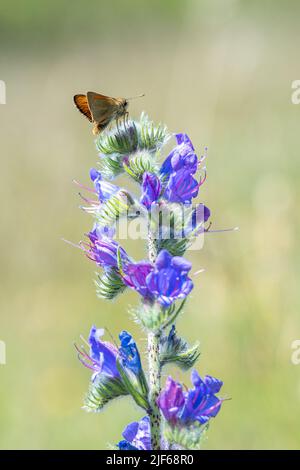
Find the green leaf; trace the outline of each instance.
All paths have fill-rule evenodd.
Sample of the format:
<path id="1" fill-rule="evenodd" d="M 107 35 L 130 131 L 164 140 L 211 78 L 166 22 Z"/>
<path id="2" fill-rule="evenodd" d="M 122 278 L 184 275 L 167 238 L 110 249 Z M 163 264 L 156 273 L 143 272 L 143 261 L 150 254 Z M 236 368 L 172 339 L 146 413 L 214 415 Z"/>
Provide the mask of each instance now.
<path id="1" fill-rule="evenodd" d="M 130 157 L 126 163 L 124 163 L 124 168 L 127 173 L 137 182 L 141 182 L 144 172 L 156 173 L 158 170 L 158 166 L 155 157 L 150 153 L 146 151 L 138 151 Z"/>
<path id="2" fill-rule="evenodd" d="M 132 313 L 136 322 L 142 325 L 146 329 L 154 332 L 158 330 L 163 327 L 166 322 L 173 316 L 175 309 L 174 304 L 168 308 L 163 308 L 157 303 L 152 304 L 144 302 L 136 309 Z"/>
<path id="3" fill-rule="evenodd" d="M 169 136 L 166 126 L 165 126 L 160 123 L 156 126 L 148 117 L 146 114 L 142 113 L 139 121 L 130 120 L 128 122 L 124 120 L 114 127 L 99 134 L 96 143 L 97 150 L 105 156 L 111 155 L 115 157 L 123 155 L 127 155 L 135 152 L 139 149 L 145 149 L 151 151 L 156 151 L 168 140 Z"/>
<path id="4" fill-rule="evenodd" d="M 123 367 L 118 358 L 117 361 L 117 367 L 120 374 L 125 387 L 128 392 L 133 398 L 137 405 L 144 409 L 144 410 L 148 411 L 150 407 L 148 400 L 148 388 L 146 380 L 142 369 L 138 377 L 129 370 L 124 368 Z"/>
<path id="5" fill-rule="evenodd" d="M 159 241 L 159 250 L 166 249 L 173 256 L 182 256 L 190 245 L 191 244 L 190 240 L 189 240 L 185 238 L 174 239 L 170 238 L 171 239 L 163 239 Z"/>
<path id="6" fill-rule="evenodd" d="M 132 208 L 136 203 L 138 207 L 139 206 L 128 192 L 122 189 L 112 196 L 107 200 L 102 203 L 99 210 L 96 214 L 96 218 L 99 224 L 103 226 L 112 226 L 116 223 L 119 218 L 127 215 L 130 208 L 132 212 Z"/>
<path id="7" fill-rule="evenodd" d="M 186 370 L 192 367 L 200 356 L 199 347 L 199 342 L 190 347 L 186 341 L 176 335 L 175 325 L 173 325 L 169 333 L 169 335 L 164 337 L 161 342 L 160 353 L 160 361 L 163 366 L 169 363 L 174 363 L 184 370 Z"/>
<path id="8" fill-rule="evenodd" d="M 170 137 L 167 130 L 166 126 L 160 123 L 156 127 L 153 122 L 149 120 L 148 116 L 144 113 L 142 113 L 139 124 L 139 148 L 146 149 L 150 151 L 156 151 L 160 149 L 166 142 Z"/>
<path id="9" fill-rule="evenodd" d="M 95 381 L 91 381 L 88 392 L 85 398 L 84 403 L 83 409 L 89 412 L 97 412 L 101 411 L 105 404 L 112 399 L 124 395 L 128 395 L 128 391 L 119 378 L 102 377 L 99 373 L 99 376 L 96 376 Z"/>
<path id="10" fill-rule="evenodd" d="M 174 445 L 174 444 L 179 446 L 183 449 L 190 450 L 199 450 L 206 436 L 206 433 L 208 429 L 208 423 L 202 425 L 198 422 L 193 423 L 193 424 L 186 427 L 182 427 L 176 426 L 172 427 L 167 423 L 165 421 L 164 432 L 164 437 L 168 442 L 170 446 Z"/>
<path id="11" fill-rule="evenodd" d="M 127 123 L 124 119 L 118 126 L 116 126 L 110 130 L 100 133 L 96 141 L 96 146 L 98 150 L 105 156 L 110 155 L 118 156 L 123 155 L 123 156 L 136 151 L 138 148 L 139 137 L 138 136 L 138 129 L 136 123 L 132 120 Z"/>
<path id="12" fill-rule="evenodd" d="M 123 163 L 123 158 L 117 155 L 108 155 L 104 157 L 106 158 L 101 158 L 99 166 L 100 166 L 100 170 L 104 177 L 109 180 L 113 179 L 119 175 L 124 172 Z"/>
<path id="13" fill-rule="evenodd" d="M 106 270 L 102 275 L 98 275 L 97 279 L 95 281 L 96 289 L 96 293 L 99 298 L 103 298 L 108 300 L 112 300 L 126 289 L 126 287 L 120 277 L 116 272 L 114 268 Z"/>

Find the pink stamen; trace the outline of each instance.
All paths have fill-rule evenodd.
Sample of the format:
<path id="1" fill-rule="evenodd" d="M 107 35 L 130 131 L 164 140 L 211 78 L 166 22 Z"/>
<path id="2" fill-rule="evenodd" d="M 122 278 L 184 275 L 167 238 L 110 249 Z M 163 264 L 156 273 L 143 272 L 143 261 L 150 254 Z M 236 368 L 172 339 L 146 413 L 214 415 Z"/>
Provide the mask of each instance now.
<path id="1" fill-rule="evenodd" d="M 81 242 L 78 243 L 80 244 L 76 244 L 70 241 L 63 238 L 62 237 L 62 241 L 63 241 L 72 246 L 76 248 L 82 249 L 82 247 L 80 245 Z"/>
<path id="2" fill-rule="evenodd" d="M 201 273 L 205 272 L 205 269 L 201 269 L 193 273 L 193 276 L 195 276 Z"/>
<path id="3" fill-rule="evenodd" d="M 215 230 L 209 230 L 209 228 L 205 231 L 208 233 L 218 233 L 234 231 L 238 231 L 239 229 L 239 227 L 236 227 L 232 228 L 223 229 Z"/>
<path id="4" fill-rule="evenodd" d="M 90 199 L 89 199 L 85 197 L 79 192 L 80 193 L 78 193 L 81 198 L 88 204 L 95 205 L 99 205 L 99 201 L 98 200 Z"/>
<path id="5" fill-rule="evenodd" d="M 73 184 L 74 183 L 83 189 L 89 192 L 91 192 L 95 194 L 96 192 L 96 190 L 85 186 L 75 180 L 73 180 Z"/>

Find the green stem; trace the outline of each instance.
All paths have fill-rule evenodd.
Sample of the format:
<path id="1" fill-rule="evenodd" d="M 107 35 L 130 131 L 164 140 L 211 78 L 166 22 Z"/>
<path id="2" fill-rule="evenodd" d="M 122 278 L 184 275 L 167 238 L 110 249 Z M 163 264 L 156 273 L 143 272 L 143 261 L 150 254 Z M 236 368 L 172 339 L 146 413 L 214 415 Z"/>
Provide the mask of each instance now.
<path id="1" fill-rule="evenodd" d="M 151 433 L 152 450 L 160 450 L 160 438 L 161 428 L 160 430 L 161 419 L 160 412 L 157 403 L 157 399 L 160 392 L 160 382 L 161 368 L 159 358 L 159 349 L 161 333 L 159 332 L 148 332 L 148 353 L 149 375 L 149 399 L 150 409 L 149 413 Z"/>
<path id="2" fill-rule="evenodd" d="M 151 434 L 152 450 L 160 450 L 161 432 L 161 417 L 159 408 L 157 404 L 157 399 L 159 395 L 160 391 L 161 363 L 160 365 L 159 353 L 161 334 L 160 330 L 154 332 L 149 330 L 148 335 L 148 361 L 149 383 L 149 396 L 148 396 L 150 407 L 149 413 Z M 149 227 L 148 234 L 148 252 L 149 260 L 154 264 L 157 254 L 156 241 L 153 236 Z"/>

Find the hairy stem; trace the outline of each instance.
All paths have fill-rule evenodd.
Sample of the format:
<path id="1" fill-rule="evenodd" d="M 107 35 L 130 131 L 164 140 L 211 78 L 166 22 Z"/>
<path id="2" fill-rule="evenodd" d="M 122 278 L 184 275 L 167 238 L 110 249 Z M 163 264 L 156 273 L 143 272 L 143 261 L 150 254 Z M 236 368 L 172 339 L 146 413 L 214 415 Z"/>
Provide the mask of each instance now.
<path id="1" fill-rule="evenodd" d="M 157 399 L 160 392 L 160 386 L 161 366 L 159 356 L 159 352 L 161 335 L 161 331 L 154 332 L 150 331 L 148 333 L 148 358 L 149 380 L 149 400 L 150 408 L 149 412 L 151 435 L 152 450 L 160 450 L 161 432 L 161 418 L 160 411 L 157 404 Z M 154 264 L 157 254 L 156 240 L 154 239 L 150 229 L 148 231 L 148 252 L 149 260 Z"/>
<path id="2" fill-rule="evenodd" d="M 149 375 L 149 399 L 150 409 L 149 413 L 150 421 L 151 434 L 152 450 L 160 450 L 160 426 L 161 418 L 159 409 L 157 403 L 157 399 L 160 392 L 160 382 L 161 368 L 159 358 L 159 349 L 161 333 L 159 332 L 148 332 L 148 353 Z"/>

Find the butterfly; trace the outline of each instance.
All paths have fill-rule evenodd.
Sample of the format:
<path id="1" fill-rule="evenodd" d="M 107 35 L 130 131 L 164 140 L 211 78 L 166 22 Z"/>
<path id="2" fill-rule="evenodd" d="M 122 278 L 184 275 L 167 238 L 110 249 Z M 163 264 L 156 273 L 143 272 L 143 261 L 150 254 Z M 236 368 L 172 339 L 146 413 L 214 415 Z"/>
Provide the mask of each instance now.
<path id="1" fill-rule="evenodd" d="M 82 94 L 78 94 L 74 96 L 74 102 L 79 111 L 87 117 L 90 122 L 94 124 L 93 131 L 94 134 L 98 134 L 104 130 L 113 120 L 117 120 L 117 125 L 119 119 L 123 117 L 125 119 L 128 115 L 128 100 L 132 98 L 127 99 L 123 98 L 115 98 L 89 91 L 86 95 Z"/>

